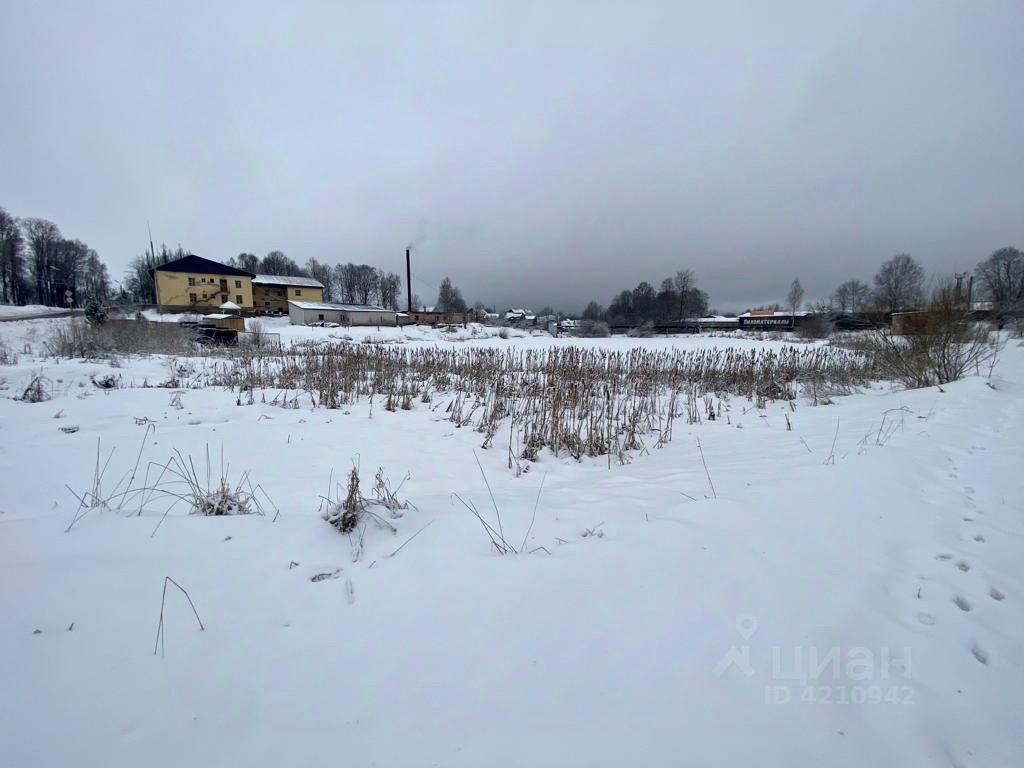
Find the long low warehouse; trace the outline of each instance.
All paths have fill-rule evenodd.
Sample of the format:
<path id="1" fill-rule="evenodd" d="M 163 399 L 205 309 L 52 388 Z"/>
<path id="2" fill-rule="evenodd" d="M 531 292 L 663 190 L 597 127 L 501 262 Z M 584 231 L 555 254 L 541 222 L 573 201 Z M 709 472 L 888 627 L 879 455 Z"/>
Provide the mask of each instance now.
<path id="1" fill-rule="evenodd" d="M 398 312 L 375 306 L 369 306 L 331 303 L 298 301 L 288 301 L 289 316 L 291 325 L 309 325 L 321 323 L 335 323 L 341 325 L 366 326 L 397 326 Z"/>

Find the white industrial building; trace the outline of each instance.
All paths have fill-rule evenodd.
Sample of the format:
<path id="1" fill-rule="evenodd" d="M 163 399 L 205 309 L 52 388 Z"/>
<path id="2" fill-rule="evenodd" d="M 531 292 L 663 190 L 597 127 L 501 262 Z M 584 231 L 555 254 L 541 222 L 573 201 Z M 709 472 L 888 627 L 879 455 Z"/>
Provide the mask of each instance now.
<path id="1" fill-rule="evenodd" d="M 289 300 L 288 305 L 289 318 L 292 325 L 314 325 L 322 323 L 330 323 L 349 326 L 396 326 L 398 322 L 398 312 L 375 306 L 371 306 L 305 301 Z"/>

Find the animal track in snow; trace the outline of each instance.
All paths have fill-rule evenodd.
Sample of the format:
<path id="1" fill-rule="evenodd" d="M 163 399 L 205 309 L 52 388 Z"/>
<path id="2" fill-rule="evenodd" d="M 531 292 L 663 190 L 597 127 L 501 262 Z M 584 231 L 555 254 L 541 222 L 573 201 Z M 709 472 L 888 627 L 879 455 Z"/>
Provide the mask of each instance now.
<path id="1" fill-rule="evenodd" d="M 989 589 L 989 596 L 993 599 L 999 601 L 1005 599 L 1005 595 L 1006 594 L 994 587 Z"/>
<path id="2" fill-rule="evenodd" d="M 989 653 L 984 649 L 975 641 L 971 645 L 971 653 L 978 661 L 984 665 L 988 665 Z"/>
<path id="3" fill-rule="evenodd" d="M 967 486 L 963 488 L 964 492 L 968 494 L 972 494 L 976 491 L 975 490 L 972 486 Z"/>
<path id="4" fill-rule="evenodd" d="M 924 612 L 920 612 L 917 616 L 919 622 L 924 625 L 929 626 L 934 626 L 936 623 L 936 619 L 934 615 L 929 613 Z"/>
<path id="5" fill-rule="evenodd" d="M 985 540 L 984 536 L 980 535 L 975 535 L 973 538 L 974 541 L 979 543 L 983 543 L 986 541 Z"/>
<path id="6" fill-rule="evenodd" d="M 968 499 L 964 501 L 964 506 L 969 509 L 975 509 L 977 505 L 972 501 L 972 500 Z"/>
<path id="7" fill-rule="evenodd" d="M 971 609 L 971 603 L 965 598 L 959 595 L 957 595 L 953 600 L 954 604 L 964 612 L 969 612 Z"/>
<path id="8" fill-rule="evenodd" d="M 970 572 L 971 566 L 969 562 L 965 560 L 961 560 L 956 563 L 958 569 L 963 572 Z"/>
<path id="9" fill-rule="evenodd" d="M 976 519 L 968 516 L 963 516 L 965 517 L 961 517 L 962 521 L 970 523 L 974 521 Z"/>
<path id="10" fill-rule="evenodd" d="M 952 560 L 953 555 L 949 553 L 940 553 L 936 555 L 936 559 L 941 561 Z"/>

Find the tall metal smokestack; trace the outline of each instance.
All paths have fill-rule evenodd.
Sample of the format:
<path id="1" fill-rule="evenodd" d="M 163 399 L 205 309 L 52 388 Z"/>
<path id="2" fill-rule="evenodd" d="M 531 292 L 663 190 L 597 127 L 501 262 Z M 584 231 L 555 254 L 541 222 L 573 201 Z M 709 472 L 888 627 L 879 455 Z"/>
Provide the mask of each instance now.
<path id="1" fill-rule="evenodd" d="M 407 300 L 408 304 L 407 309 L 410 314 L 413 311 L 412 300 L 411 275 L 411 265 L 410 248 L 406 248 L 406 255 L 407 277 Z"/>

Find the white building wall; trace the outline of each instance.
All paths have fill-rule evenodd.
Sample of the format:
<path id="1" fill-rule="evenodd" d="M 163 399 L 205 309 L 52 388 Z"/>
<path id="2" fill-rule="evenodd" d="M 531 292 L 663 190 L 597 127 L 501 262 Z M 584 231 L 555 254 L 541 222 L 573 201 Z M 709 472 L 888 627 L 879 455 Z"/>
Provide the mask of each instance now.
<path id="1" fill-rule="evenodd" d="M 364 326 L 397 326 L 397 312 L 361 312 L 357 310 L 348 310 L 325 307 L 321 308 L 305 308 L 289 302 L 289 322 L 294 325 L 302 325 L 320 322 L 331 322 L 343 325 Z"/>

